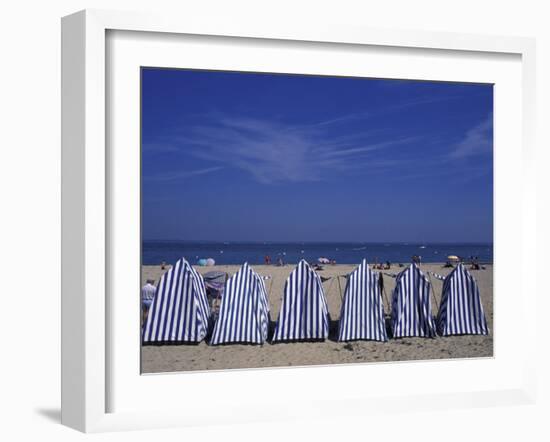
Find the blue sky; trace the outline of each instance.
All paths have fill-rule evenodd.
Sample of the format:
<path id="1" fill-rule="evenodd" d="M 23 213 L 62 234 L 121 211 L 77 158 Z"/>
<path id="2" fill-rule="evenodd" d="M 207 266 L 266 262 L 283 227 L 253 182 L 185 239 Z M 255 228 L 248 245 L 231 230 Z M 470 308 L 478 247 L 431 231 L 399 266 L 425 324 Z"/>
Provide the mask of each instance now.
<path id="1" fill-rule="evenodd" d="M 310 76 L 157 69 L 142 69 L 142 230 L 144 239 L 247 241 L 492 242 L 493 220 L 493 135 L 492 123 L 493 85 Z"/>

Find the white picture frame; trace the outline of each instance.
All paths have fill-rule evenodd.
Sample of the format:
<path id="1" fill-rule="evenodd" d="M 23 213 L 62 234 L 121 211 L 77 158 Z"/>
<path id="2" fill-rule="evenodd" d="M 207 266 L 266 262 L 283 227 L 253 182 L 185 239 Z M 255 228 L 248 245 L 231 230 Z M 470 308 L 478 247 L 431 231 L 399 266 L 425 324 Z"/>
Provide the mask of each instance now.
<path id="1" fill-rule="evenodd" d="M 533 39 L 408 31 L 394 31 L 308 24 L 300 27 L 282 24 L 273 25 L 239 22 L 220 23 L 191 17 L 179 18 L 120 12 L 87 10 L 63 18 L 62 25 L 62 348 L 62 423 L 85 432 L 195 425 L 206 425 L 213 420 L 197 407 L 195 414 L 183 409 L 113 411 L 109 405 L 111 350 L 108 337 L 112 319 L 108 301 L 109 275 L 109 247 L 112 231 L 107 228 L 112 203 L 109 186 L 106 122 L 108 117 L 106 72 L 107 54 L 106 34 L 111 31 L 136 31 L 178 35 L 211 36 L 253 39 L 302 43 L 375 46 L 379 48 L 427 49 L 431 50 L 475 53 L 479 57 L 489 54 L 507 54 L 521 57 L 521 121 L 516 122 L 521 129 L 521 145 L 516 148 L 522 160 L 522 183 L 519 193 L 522 210 L 518 216 L 521 220 L 519 254 L 520 272 L 526 273 L 526 256 L 536 256 L 534 166 L 535 47 Z M 337 397 L 339 414 L 367 414 L 371 412 L 434 408 L 447 408 L 514 403 L 533 403 L 535 394 L 535 370 L 532 359 L 536 321 L 531 321 L 524 329 L 525 351 L 517 356 L 522 368 L 521 382 L 485 390 L 481 388 L 454 394 L 431 392 L 423 396 L 402 394 L 396 388 L 374 401 L 367 395 Z M 325 400 L 312 398 L 313 409 L 291 405 L 275 414 L 270 409 L 258 410 L 244 395 L 239 406 L 244 411 L 239 419 L 229 412 L 217 416 L 217 421 L 242 422 L 302 417 L 321 414 Z M 536 302 L 535 278 L 526 279 L 519 302 L 524 309 Z M 208 373 L 233 382 L 243 382 L 243 371 L 229 379 L 225 373 Z M 285 370 L 285 378 L 304 376 L 304 369 Z M 349 376 L 357 376 L 362 366 L 347 367 Z"/>

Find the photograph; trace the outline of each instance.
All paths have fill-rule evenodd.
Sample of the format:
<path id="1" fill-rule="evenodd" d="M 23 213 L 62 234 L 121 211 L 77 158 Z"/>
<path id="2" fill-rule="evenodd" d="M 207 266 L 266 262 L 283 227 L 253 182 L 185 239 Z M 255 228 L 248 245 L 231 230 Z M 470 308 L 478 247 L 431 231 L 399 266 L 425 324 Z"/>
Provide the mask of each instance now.
<path id="1" fill-rule="evenodd" d="M 494 97 L 493 84 L 278 73 L 141 67 L 141 291 L 135 295 L 141 311 L 135 325 L 141 328 L 141 374 L 156 373 L 458 359 L 493 357 L 493 109 Z"/>

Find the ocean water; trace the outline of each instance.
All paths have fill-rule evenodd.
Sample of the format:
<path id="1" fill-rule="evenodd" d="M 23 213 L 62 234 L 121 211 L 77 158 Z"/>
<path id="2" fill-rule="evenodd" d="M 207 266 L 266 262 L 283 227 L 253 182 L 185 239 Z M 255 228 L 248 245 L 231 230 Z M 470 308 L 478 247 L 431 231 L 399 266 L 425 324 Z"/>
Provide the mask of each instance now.
<path id="1" fill-rule="evenodd" d="M 359 264 L 365 257 L 370 264 L 374 262 L 409 263 L 413 255 L 420 255 L 423 262 L 445 262 L 448 255 L 455 255 L 467 259 L 471 256 L 477 257 L 481 263 L 493 263 L 493 244 L 457 244 L 369 243 L 317 243 L 209 242 L 177 241 L 160 241 L 144 240 L 142 244 L 142 265 L 157 265 L 164 261 L 170 265 L 184 256 L 190 263 L 195 264 L 200 258 L 213 258 L 217 264 L 234 264 L 239 265 L 245 262 L 252 264 L 263 264 L 265 255 L 269 255 L 273 264 L 280 258 L 286 263 L 296 263 L 301 259 L 305 259 L 309 262 L 317 262 L 318 257 L 325 257 L 341 264 Z"/>

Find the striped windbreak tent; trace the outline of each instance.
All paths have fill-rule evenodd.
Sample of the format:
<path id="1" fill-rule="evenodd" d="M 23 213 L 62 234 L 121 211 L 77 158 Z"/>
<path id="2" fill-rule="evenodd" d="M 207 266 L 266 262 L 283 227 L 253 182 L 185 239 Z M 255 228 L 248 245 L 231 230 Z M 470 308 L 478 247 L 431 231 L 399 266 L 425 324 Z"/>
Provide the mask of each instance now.
<path id="1" fill-rule="evenodd" d="M 269 313 L 267 293 L 263 279 L 246 262 L 235 275 L 226 281 L 224 289 L 218 318 L 215 324 L 210 344 L 215 345 L 227 343 L 246 343 L 263 344 L 267 339 L 269 323 Z"/>
<path id="2" fill-rule="evenodd" d="M 311 268 L 305 260 L 301 260 L 297 266 L 287 278 L 278 319 L 276 324 L 273 341 L 316 340 L 327 339 L 329 330 L 329 322 L 328 309 L 321 279 Z"/>
<path id="3" fill-rule="evenodd" d="M 436 337 L 436 332 L 434 320 L 432 314 L 430 296 L 431 285 L 429 281 L 421 271 L 417 264 L 413 263 L 396 277 L 396 284 L 392 298 L 392 315 L 391 320 L 393 337 Z"/>
<path id="4" fill-rule="evenodd" d="M 482 304 L 480 299 L 479 288 L 474 278 L 461 263 L 444 279 L 440 306 L 436 322 L 439 334 L 444 336 L 469 334 L 478 335 L 484 335 L 488 334 L 488 328 Z"/>
<path id="5" fill-rule="evenodd" d="M 344 296 L 340 314 L 338 341 L 366 340 L 387 341 L 385 325 L 385 319 L 380 287 L 380 274 L 370 269 L 365 259 L 348 277 Z"/>
<path id="6" fill-rule="evenodd" d="M 182 257 L 175 265 L 162 276 L 158 285 L 156 293 L 143 328 L 143 343 L 163 342 L 178 343 L 198 343 L 206 337 L 211 313 L 202 276 Z"/>

